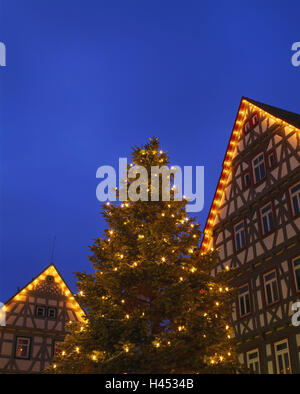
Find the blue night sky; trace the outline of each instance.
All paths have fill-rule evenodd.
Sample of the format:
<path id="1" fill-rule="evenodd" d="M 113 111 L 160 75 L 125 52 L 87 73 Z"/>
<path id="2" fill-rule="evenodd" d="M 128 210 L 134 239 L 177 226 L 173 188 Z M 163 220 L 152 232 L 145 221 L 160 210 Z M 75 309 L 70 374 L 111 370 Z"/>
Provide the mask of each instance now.
<path id="1" fill-rule="evenodd" d="M 151 135 L 159 136 L 163 150 L 168 150 L 174 165 L 205 165 L 205 208 L 198 216 L 203 228 L 219 175 L 223 158 L 241 96 L 247 96 L 259 101 L 299 113 L 300 68 L 292 67 L 291 60 L 293 42 L 300 41 L 299 1 L 242 1 L 113 0 L 0 0 L 0 41 L 5 43 L 7 50 L 7 67 L 0 67 L 0 129 L 1 213 L 0 300 L 4 301 L 50 263 L 52 243 L 56 234 L 54 262 L 70 286 L 75 291 L 74 271 L 91 270 L 87 256 L 92 239 L 100 236 L 105 225 L 100 213 L 100 204 L 96 198 L 96 169 L 102 165 L 116 165 L 119 157 L 129 156 L 131 146 L 144 144 Z"/>

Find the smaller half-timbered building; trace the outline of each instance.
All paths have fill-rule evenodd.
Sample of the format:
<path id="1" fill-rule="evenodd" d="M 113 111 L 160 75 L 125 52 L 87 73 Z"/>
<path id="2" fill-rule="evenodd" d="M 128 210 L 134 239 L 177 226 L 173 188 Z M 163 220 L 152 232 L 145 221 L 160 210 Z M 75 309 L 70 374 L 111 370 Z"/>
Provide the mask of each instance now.
<path id="1" fill-rule="evenodd" d="M 256 373 L 300 373 L 300 323 L 294 319 L 300 297 L 300 115 L 242 97 L 223 163 L 223 167 L 205 227 L 202 245 L 202 253 L 211 249 L 219 249 L 219 260 L 214 269 L 213 274 L 222 270 L 239 268 L 233 284 L 237 291 L 237 296 L 233 306 L 232 325 L 238 344 L 240 362 Z"/>
<path id="2" fill-rule="evenodd" d="M 83 321 L 84 316 L 84 312 L 76 300 L 74 296 L 62 278 L 55 266 L 51 264 L 41 273 L 25 286 L 6 302 L 4 306 L 5 316 L 5 325 L 0 326 L 0 373 L 39 373 L 47 367 L 58 350 L 60 342 L 63 342 L 66 332 L 66 324 L 72 321 Z"/>

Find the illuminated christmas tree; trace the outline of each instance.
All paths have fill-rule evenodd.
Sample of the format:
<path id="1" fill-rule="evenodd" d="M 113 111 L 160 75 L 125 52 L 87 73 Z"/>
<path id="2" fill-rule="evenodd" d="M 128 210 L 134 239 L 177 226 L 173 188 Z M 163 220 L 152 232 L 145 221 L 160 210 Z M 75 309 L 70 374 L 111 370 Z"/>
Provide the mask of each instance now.
<path id="1" fill-rule="evenodd" d="M 66 373 L 185 373 L 233 372 L 237 369 L 236 355 L 229 325 L 233 293 L 229 285 L 232 273 L 226 270 L 213 277 L 209 274 L 216 261 L 217 252 L 213 250 L 199 258 L 199 245 L 201 233 L 196 219 L 188 216 L 185 209 L 188 200 L 175 201 L 174 175 L 170 174 L 170 201 L 162 201 L 161 191 L 159 201 L 122 201 L 117 204 L 107 203 L 103 205 L 103 214 L 108 226 L 102 238 L 95 239 L 90 260 L 95 270 L 94 274 L 78 273 L 79 300 L 86 312 L 86 324 L 74 323 L 69 326 L 69 333 L 61 347 L 61 352 L 52 366 L 51 372 Z M 134 148 L 128 170 L 138 165 L 144 166 L 150 174 L 151 166 L 166 166 L 170 164 L 167 153 L 160 151 L 158 139 L 154 138 L 142 148 Z M 148 180 L 146 186 L 149 196 L 155 186 Z M 131 185 L 134 181 L 129 174 L 127 185 Z M 137 188 L 141 193 L 145 184 Z M 160 174 L 158 185 L 163 185 Z"/>

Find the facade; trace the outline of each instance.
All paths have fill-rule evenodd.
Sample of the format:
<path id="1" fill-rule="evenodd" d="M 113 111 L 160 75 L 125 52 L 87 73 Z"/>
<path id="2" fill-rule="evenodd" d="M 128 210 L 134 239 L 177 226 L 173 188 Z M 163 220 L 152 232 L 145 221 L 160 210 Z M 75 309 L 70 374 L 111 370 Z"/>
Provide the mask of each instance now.
<path id="1" fill-rule="evenodd" d="M 224 269 L 240 267 L 232 285 L 237 289 L 237 296 L 233 306 L 232 323 L 234 334 L 237 338 L 240 362 L 246 365 L 256 373 L 300 373 L 300 325 L 293 324 L 292 317 L 296 312 L 291 305 L 300 300 L 300 116 L 296 114 L 254 101 L 246 98 L 242 98 L 225 157 L 222 171 L 207 221 L 202 242 L 202 252 L 212 249 L 219 249 L 219 261 L 214 269 L 214 273 Z"/>
<path id="2" fill-rule="evenodd" d="M 50 364 L 53 357 L 58 350 L 57 345 L 64 340 L 66 332 L 65 325 L 71 321 L 83 321 L 84 313 L 80 306 L 58 272 L 55 266 L 52 264 L 41 273 L 10 299 L 5 305 L 6 322 L 5 326 L 0 326 L 0 373 L 38 373 L 42 371 Z"/>

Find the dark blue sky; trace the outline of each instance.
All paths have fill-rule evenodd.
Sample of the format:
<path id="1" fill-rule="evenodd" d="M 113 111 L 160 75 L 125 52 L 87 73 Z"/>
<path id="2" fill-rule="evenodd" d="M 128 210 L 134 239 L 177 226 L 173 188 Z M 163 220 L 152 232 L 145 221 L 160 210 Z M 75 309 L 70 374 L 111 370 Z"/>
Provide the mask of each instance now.
<path id="1" fill-rule="evenodd" d="M 104 226 L 95 192 L 97 184 L 96 169 L 102 164 L 116 165 L 119 156 L 128 156 L 131 146 L 143 144 L 149 136 L 159 136 L 163 149 L 168 150 L 174 165 L 205 165 L 205 209 L 199 215 L 200 223 L 204 224 L 221 168 L 221 164 L 238 106 L 242 95 L 299 113 L 300 68 L 291 65 L 291 43 L 300 40 L 299 1 L 236 1 L 116 0 L 112 1 L 92 0 L 0 0 L 0 40 L 7 46 L 7 68 L 0 68 L 1 191 L 0 220 L 1 241 L 0 300 L 4 301 L 14 293 L 17 286 L 22 286 L 49 264 L 53 237 L 57 237 L 54 262 L 73 290 L 75 281 L 72 272 L 91 269 L 87 257 L 92 239 L 101 235 Z"/>

